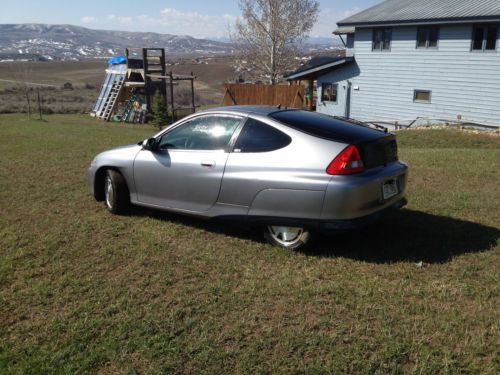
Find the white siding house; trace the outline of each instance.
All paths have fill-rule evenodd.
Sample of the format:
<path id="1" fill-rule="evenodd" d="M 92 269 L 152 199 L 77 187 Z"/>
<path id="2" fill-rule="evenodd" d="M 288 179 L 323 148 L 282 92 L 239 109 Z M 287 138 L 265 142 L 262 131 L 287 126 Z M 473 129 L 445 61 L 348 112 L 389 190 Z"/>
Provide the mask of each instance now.
<path id="1" fill-rule="evenodd" d="M 470 122 L 500 126 L 500 0 L 462 0 L 460 12 L 468 16 L 453 18 L 439 10 L 418 20 L 419 3 L 428 7 L 433 0 L 389 0 L 381 4 L 338 23 L 341 33 L 346 32 L 346 55 L 353 58 L 333 68 L 322 70 L 317 68 L 315 77 L 318 89 L 317 111 L 330 115 L 348 117 L 363 121 L 408 123 L 418 118 Z M 473 13 L 476 8 L 489 2 L 488 16 Z M 434 0 L 440 4 L 457 2 L 457 0 Z M 413 17 L 409 20 L 396 19 L 400 17 Z M 300 74 L 293 78 L 301 79 Z"/>

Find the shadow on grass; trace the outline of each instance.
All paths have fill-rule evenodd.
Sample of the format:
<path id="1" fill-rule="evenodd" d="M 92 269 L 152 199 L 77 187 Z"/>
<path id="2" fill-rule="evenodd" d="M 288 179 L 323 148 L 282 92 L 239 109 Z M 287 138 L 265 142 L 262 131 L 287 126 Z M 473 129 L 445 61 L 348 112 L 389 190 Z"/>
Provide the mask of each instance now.
<path id="1" fill-rule="evenodd" d="M 428 263 L 441 263 L 450 261 L 454 257 L 463 254 L 487 251 L 496 246 L 500 235 L 500 229 L 462 220 L 404 209 L 391 212 L 380 221 L 372 226 L 352 232 L 347 232 L 333 236 L 321 236 L 315 245 L 307 253 L 311 255 L 344 257 L 364 261 L 376 263 L 388 263 L 400 261 L 422 261 Z"/>
<path id="2" fill-rule="evenodd" d="M 428 263 L 442 263 L 450 261 L 453 257 L 463 254 L 487 251 L 496 246 L 500 236 L 500 229 L 462 220 L 405 209 L 390 212 L 380 221 L 372 226 L 352 231 L 333 233 L 327 235 L 317 234 L 311 244 L 302 253 L 309 256 L 332 257 L 342 257 L 374 263 L 389 263 L 401 261 L 422 261 Z M 180 215 L 139 208 L 134 208 L 133 214 L 139 216 L 147 216 L 162 220 L 171 221 L 213 232 L 260 242 L 264 241 L 261 232 L 254 227 L 241 223 L 222 221 L 207 221 Z"/>

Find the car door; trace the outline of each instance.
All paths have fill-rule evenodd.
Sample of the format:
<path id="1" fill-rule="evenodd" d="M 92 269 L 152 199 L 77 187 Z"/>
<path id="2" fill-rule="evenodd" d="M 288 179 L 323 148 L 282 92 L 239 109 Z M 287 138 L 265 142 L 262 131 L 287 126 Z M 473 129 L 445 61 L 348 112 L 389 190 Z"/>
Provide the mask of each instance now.
<path id="1" fill-rule="evenodd" d="M 287 171 L 295 173 L 292 160 L 299 155 L 289 153 L 286 148 L 292 141 L 291 137 L 270 125 L 249 117 L 245 123 L 237 139 L 233 150 L 228 159 L 218 201 L 221 203 L 239 206 L 250 206 L 253 200 L 260 191 L 267 188 L 273 188 L 290 185 L 289 181 L 290 175 Z"/>
<path id="2" fill-rule="evenodd" d="M 164 208 L 170 208 L 198 212 L 207 211 L 217 200 L 229 149 L 228 145 L 235 131 L 244 119 L 240 117 L 214 114 L 196 117 L 162 134 L 157 140 L 158 146 L 155 151 L 141 150 L 134 161 L 134 179 L 138 203 L 146 204 Z"/>

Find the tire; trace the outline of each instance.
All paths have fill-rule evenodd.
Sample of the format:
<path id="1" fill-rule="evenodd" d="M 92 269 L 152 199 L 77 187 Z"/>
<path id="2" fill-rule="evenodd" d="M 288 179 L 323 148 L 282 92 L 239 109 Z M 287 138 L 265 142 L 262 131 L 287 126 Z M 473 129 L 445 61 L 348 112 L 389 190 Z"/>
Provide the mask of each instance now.
<path id="1" fill-rule="evenodd" d="M 108 211 L 117 215 L 122 215 L 128 213 L 130 206 L 130 194 L 125 180 L 121 174 L 114 170 L 107 170 L 104 182 L 104 190 L 105 204 Z"/>
<path id="2" fill-rule="evenodd" d="M 264 230 L 264 235 L 267 241 L 272 245 L 284 248 L 296 250 L 305 247 L 309 240 L 311 236 L 310 232 L 306 228 L 298 227 L 275 226 L 269 225 Z"/>

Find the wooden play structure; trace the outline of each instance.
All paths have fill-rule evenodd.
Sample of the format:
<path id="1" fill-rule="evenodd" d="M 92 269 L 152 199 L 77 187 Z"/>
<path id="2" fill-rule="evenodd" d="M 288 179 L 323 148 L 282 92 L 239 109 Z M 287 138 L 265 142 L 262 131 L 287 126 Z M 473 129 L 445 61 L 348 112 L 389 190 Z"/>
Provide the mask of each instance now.
<path id="1" fill-rule="evenodd" d="M 183 114 L 195 112 L 194 75 L 175 75 L 171 72 L 166 72 L 165 50 L 161 48 L 127 48 L 125 56 L 110 59 L 108 68 L 100 92 L 93 109 L 90 115 L 105 121 L 113 120 L 118 122 L 143 123 L 147 121 L 147 113 L 152 111 L 153 96 L 159 93 L 164 101 L 171 123 L 179 117 L 178 113 L 182 111 Z M 176 108 L 174 86 L 178 85 L 179 81 L 190 81 L 192 103 L 189 108 L 181 107 Z"/>

